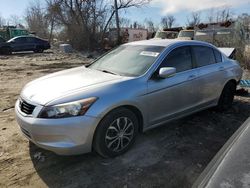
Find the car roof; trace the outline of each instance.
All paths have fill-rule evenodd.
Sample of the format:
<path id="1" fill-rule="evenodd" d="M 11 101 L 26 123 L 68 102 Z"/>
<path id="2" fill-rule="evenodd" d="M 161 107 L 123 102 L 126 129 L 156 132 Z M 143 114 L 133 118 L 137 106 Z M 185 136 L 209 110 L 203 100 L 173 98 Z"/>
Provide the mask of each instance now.
<path id="1" fill-rule="evenodd" d="M 31 38 L 36 38 L 38 37 L 27 35 L 23 35 L 21 36 L 17 36 L 11 39 L 24 38 L 24 37 L 27 38 L 28 37 L 29 38 L 33 37 Z"/>
<path id="2" fill-rule="evenodd" d="M 179 33 L 176 31 L 169 31 L 159 30 L 156 32 L 170 32 L 173 33 L 171 32 L 175 33 Z"/>
<path id="3" fill-rule="evenodd" d="M 194 32 L 194 30 L 185 29 L 187 30 L 183 29 L 185 30 L 180 30 L 182 31 L 189 32 L 187 31 Z"/>
<path id="4" fill-rule="evenodd" d="M 187 40 L 171 39 L 160 39 L 154 40 L 156 39 L 149 39 L 151 40 L 146 40 L 131 42 L 124 45 L 145 45 L 158 46 L 167 47 L 171 45 L 178 45 L 182 44 L 190 45 L 194 44 L 199 45 L 214 46 L 206 42 L 191 40 Z"/>

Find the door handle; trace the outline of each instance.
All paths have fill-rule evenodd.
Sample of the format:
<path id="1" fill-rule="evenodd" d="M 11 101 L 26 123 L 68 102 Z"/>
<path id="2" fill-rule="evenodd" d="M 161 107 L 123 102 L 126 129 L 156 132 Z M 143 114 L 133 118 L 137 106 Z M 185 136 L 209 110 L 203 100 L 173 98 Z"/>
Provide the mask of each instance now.
<path id="1" fill-rule="evenodd" d="M 224 71 L 224 67 L 222 66 L 217 69 L 220 71 Z"/>

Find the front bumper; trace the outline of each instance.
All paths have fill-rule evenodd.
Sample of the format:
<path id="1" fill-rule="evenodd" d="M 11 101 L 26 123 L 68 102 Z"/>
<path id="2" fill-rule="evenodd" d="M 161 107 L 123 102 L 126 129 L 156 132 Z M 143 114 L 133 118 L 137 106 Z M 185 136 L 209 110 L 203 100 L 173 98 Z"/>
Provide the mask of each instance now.
<path id="1" fill-rule="evenodd" d="M 98 118 L 83 116 L 67 118 L 57 119 L 43 119 L 30 116 L 26 116 L 20 111 L 18 103 L 20 101 L 17 101 L 15 107 L 16 119 L 19 125 L 21 130 L 25 136 L 27 138 L 35 144 L 40 147 L 51 151 L 56 153 L 60 155 L 75 155 L 90 152 L 92 149 L 92 144 L 94 132 L 99 120 Z"/>

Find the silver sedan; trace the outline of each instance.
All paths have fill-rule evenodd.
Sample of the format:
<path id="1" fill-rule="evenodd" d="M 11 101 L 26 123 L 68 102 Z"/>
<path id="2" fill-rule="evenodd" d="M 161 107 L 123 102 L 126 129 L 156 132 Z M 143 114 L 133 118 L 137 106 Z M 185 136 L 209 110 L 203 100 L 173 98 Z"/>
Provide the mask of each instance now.
<path id="1" fill-rule="evenodd" d="M 211 44 L 195 41 L 163 40 L 150 40 L 130 43 L 121 46 L 101 57 L 88 66 L 84 66 L 51 74 L 35 80 L 27 84 L 23 89 L 15 107 L 16 118 L 22 132 L 29 140 L 40 147 L 62 155 L 69 155 L 85 153 L 94 150 L 104 157 L 113 157 L 121 154 L 128 150 L 134 142 L 137 134 L 177 118 L 214 106 L 221 110 L 229 108 L 232 104 L 236 87 L 242 75 L 242 70 L 236 60 L 230 59 L 218 49 Z"/>

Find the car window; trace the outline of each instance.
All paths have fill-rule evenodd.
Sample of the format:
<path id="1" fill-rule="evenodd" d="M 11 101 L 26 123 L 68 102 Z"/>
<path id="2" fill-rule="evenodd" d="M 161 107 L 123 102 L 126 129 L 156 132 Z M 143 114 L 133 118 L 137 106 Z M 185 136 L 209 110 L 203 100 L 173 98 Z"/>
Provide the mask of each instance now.
<path id="1" fill-rule="evenodd" d="M 35 37 L 36 42 L 41 42 L 43 40 L 36 38 Z"/>
<path id="2" fill-rule="evenodd" d="M 120 75 L 129 76 L 139 76 L 145 73 L 155 61 L 160 54 L 164 49 L 165 47 L 161 46 L 139 45 L 131 45 L 127 44 L 129 45 L 123 45 L 113 50 L 93 63 L 88 68 L 94 69 L 102 71 L 109 71 Z"/>
<path id="3" fill-rule="evenodd" d="M 186 46 L 187 47 L 180 47 L 176 49 L 175 49 L 164 59 L 162 64 L 161 67 L 174 67 L 176 68 L 176 72 L 182 72 L 187 70 L 192 69 L 192 59 L 191 54 L 190 47 Z"/>
<path id="4" fill-rule="evenodd" d="M 19 37 L 21 38 L 16 38 L 14 41 L 17 43 L 26 43 L 26 37 Z"/>
<path id="5" fill-rule="evenodd" d="M 194 31 L 193 30 L 187 31 L 182 30 L 181 32 L 180 30 L 179 37 L 186 37 L 193 38 L 194 36 Z"/>
<path id="6" fill-rule="evenodd" d="M 26 38 L 28 43 L 32 43 L 35 42 L 35 38 L 31 37 L 28 37 Z"/>
<path id="7" fill-rule="evenodd" d="M 38 38 L 34 38 L 35 42 L 39 42 L 37 43 L 42 42 L 43 42 L 43 40 Z"/>
<path id="8" fill-rule="evenodd" d="M 217 50 L 214 49 L 214 53 L 216 61 L 216 63 L 222 62 L 222 57 L 221 53 Z"/>
<path id="9" fill-rule="evenodd" d="M 194 55 L 196 59 L 197 66 L 200 67 L 210 65 L 216 63 L 216 62 L 214 54 L 213 49 L 208 47 L 202 46 L 195 46 L 194 48 L 193 46 L 194 54 Z"/>

